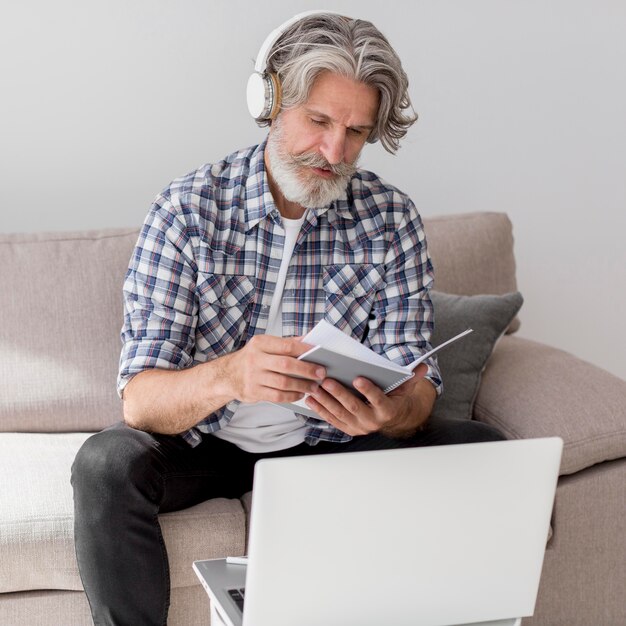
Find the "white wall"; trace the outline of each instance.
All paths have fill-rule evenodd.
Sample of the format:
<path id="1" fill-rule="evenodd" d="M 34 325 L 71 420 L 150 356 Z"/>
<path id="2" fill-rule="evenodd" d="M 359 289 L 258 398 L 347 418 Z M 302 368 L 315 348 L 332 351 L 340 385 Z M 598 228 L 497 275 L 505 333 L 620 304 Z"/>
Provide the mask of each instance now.
<path id="1" fill-rule="evenodd" d="M 321 6 L 373 20 L 398 49 L 411 80 L 411 93 L 420 118 L 397 157 L 390 157 L 378 146 L 369 147 L 361 162 L 409 193 L 425 215 L 483 210 L 507 211 L 514 224 L 519 285 L 525 297 L 520 334 L 559 346 L 626 378 L 626 69 L 626 4 L 620 0 L 419 0 L 383 3 L 373 0 L 248 2 L 232 0 L 109 0 L 103 3 L 84 0 L 26 1 L 0 5 L 0 182 L 2 193 L 0 232 L 59 230 L 140 225 L 154 195 L 174 177 L 260 139 L 264 135 L 247 116 L 243 93 L 259 45 L 270 30 L 298 11 Z"/>

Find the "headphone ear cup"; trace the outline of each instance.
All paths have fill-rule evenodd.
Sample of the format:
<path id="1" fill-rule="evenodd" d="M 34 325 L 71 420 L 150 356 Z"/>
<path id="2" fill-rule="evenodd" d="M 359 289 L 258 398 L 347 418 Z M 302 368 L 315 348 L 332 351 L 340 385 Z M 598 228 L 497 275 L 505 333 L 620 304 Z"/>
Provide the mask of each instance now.
<path id="1" fill-rule="evenodd" d="M 325 14 L 340 15 L 333 11 L 312 10 L 299 13 L 282 24 L 271 32 L 263 43 L 259 51 L 255 65 L 255 71 L 248 80 L 247 89 L 247 102 L 249 111 L 253 118 L 258 122 L 274 119 L 280 111 L 282 91 L 280 81 L 277 75 L 266 73 L 267 61 L 273 45 L 288 28 L 300 20 L 308 16 Z"/>
<path id="2" fill-rule="evenodd" d="M 280 82 L 275 74 L 262 74 L 255 72 L 249 77 L 246 92 L 248 108 L 251 115 L 255 120 L 260 121 L 274 118 L 278 113 L 280 109 L 281 93 Z"/>
<path id="3" fill-rule="evenodd" d="M 252 117 L 256 120 L 263 119 L 263 115 L 266 109 L 266 82 L 262 74 L 256 72 L 250 75 L 248 80 L 246 92 L 248 109 Z"/>
<path id="4" fill-rule="evenodd" d="M 271 86 L 272 95 L 271 100 L 271 105 L 268 112 L 267 118 L 273 120 L 278 114 L 280 110 L 282 102 L 282 92 L 281 83 L 278 77 L 275 73 L 270 73 L 267 77 Z"/>

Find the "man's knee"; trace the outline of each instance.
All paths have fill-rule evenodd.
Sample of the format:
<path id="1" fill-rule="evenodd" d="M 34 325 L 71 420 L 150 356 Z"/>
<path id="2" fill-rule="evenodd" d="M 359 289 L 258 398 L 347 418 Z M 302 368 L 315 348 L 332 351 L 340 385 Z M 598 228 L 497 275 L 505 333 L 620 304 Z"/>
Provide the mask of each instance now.
<path id="1" fill-rule="evenodd" d="M 85 441 L 79 450 L 72 465 L 71 476 L 71 481 L 75 491 L 83 489 L 96 490 L 100 491 L 104 489 L 123 489 L 125 485 L 131 484 L 136 480 L 141 480 L 149 467 L 152 448 L 149 435 L 120 424 L 95 434 Z"/>

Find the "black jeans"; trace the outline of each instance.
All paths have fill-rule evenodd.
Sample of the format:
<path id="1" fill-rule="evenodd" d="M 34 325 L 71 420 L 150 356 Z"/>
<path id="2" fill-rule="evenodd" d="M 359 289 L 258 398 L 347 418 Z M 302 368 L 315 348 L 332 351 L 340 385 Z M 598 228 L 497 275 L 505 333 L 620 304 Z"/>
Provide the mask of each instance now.
<path id="1" fill-rule="evenodd" d="M 75 545 L 80 573 L 96 625 L 152 626 L 166 624 L 169 605 L 170 587 L 168 558 L 157 516 L 161 513 L 183 509 L 215 497 L 236 498 L 251 490 L 254 465 L 260 458 L 463 443 L 504 439 L 499 431 L 482 423 L 465 420 L 430 420 L 425 428 L 409 439 L 390 439 L 378 434 L 357 437 L 345 444 L 321 442 L 316 446 L 302 444 L 293 448 L 268 454 L 246 453 L 230 443 L 209 435 L 194 449 L 180 437 L 147 433 L 117 424 L 89 438 L 80 449 L 72 467 L 75 513 Z"/>

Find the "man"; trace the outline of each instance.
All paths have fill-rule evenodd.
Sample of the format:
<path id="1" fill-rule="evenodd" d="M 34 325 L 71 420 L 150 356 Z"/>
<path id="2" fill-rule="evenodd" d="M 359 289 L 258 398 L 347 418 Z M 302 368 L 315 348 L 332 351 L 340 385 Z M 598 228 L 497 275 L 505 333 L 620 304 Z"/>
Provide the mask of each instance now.
<path id="1" fill-rule="evenodd" d="M 156 514 L 184 508 L 213 497 L 238 497 L 251 488 L 254 463 L 264 457 L 464 442 L 502 438 L 496 430 L 470 421 L 457 424 L 427 421 L 442 382 L 434 358 L 418 368 L 418 375 L 388 395 L 367 380 L 357 377 L 353 385 L 367 400 L 325 376 L 324 369 L 296 358 L 311 348 L 299 339 L 323 318 L 392 360 L 407 364 L 428 349 L 433 320 L 429 291 L 433 277 L 420 217 L 409 197 L 355 165 L 365 143 L 378 140 L 392 153 L 417 116 L 409 114 L 408 82 L 395 51 L 371 23 L 319 12 L 288 22 L 268 52 L 265 69 L 283 97 L 276 112 L 257 121 L 270 126 L 267 141 L 176 180 L 157 197 L 145 222 L 124 285 L 126 315 L 118 387 L 124 401 L 124 422 L 91 437 L 79 452 L 73 468 L 76 549 L 81 574 L 96 624 L 164 624 L 168 615 L 169 568 Z M 322 419 L 305 418 L 274 404 L 304 398 Z"/>

